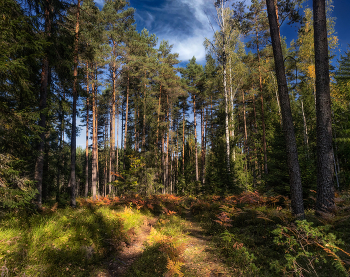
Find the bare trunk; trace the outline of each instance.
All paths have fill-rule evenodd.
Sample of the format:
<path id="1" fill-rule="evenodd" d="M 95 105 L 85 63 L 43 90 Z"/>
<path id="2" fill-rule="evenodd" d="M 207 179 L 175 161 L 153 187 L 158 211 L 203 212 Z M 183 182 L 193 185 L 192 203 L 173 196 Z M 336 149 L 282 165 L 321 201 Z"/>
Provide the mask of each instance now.
<path id="1" fill-rule="evenodd" d="M 243 112 L 244 129 L 245 138 L 244 147 L 245 150 L 244 151 L 247 156 L 248 154 L 248 149 L 247 151 L 248 145 L 247 132 L 246 119 L 245 102 L 245 96 L 244 98 L 245 94 L 243 90 L 242 92 L 242 96 Z"/>
<path id="2" fill-rule="evenodd" d="M 146 82 L 144 85 L 144 93 L 143 110 L 143 121 L 142 138 L 142 152 L 145 152 L 146 133 L 146 100 L 147 96 L 146 87 Z M 145 76 L 146 78 L 146 74 L 145 72 Z"/>
<path id="3" fill-rule="evenodd" d="M 230 99 L 231 101 L 230 106 L 231 112 L 230 110 L 231 120 L 231 126 L 230 135 L 232 140 L 234 140 L 235 133 L 234 132 L 235 125 L 234 124 L 234 97 L 233 93 L 232 76 L 231 59 L 230 60 L 230 65 L 229 63 L 230 71 Z M 232 152 L 233 159 L 235 162 L 235 147 L 233 147 Z M 236 95 L 236 92 L 235 93 Z"/>
<path id="4" fill-rule="evenodd" d="M 262 79 L 260 61 L 260 52 L 258 40 L 258 33 L 256 29 L 257 47 L 257 51 L 259 67 L 259 87 L 260 91 L 261 109 L 262 126 L 263 132 L 263 141 L 264 161 L 264 172 L 267 176 L 268 173 L 267 160 L 267 154 L 266 135 L 265 122 L 264 107 L 263 90 L 262 83 Z"/>
<path id="5" fill-rule="evenodd" d="M 93 117 L 92 122 L 93 120 L 93 126 L 92 130 L 93 134 L 92 151 L 92 196 L 94 201 L 96 200 L 97 180 L 97 138 L 96 134 L 97 126 L 96 116 L 97 118 L 96 103 L 96 93 L 94 79 L 92 83 L 93 102 L 92 109 L 93 113 Z"/>
<path id="6" fill-rule="evenodd" d="M 76 178 L 75 174 L 76 158 L 76 104 L 78 96 L 77 93 L 77 86 L 78 64 L 78 53 L 79 31 L 79 27 L 80 5 L 80 0 L 78 0 L 77 7 L 76 21 L 75 30 L 74 53 L 74 65 L 73 78 L 74 76 L 73 85 L 73 98 L 72 121 L 72 126 L 71 149 L 71 204 L 72 207 L 76 207 Z"/>
<path id="7" fill-rule="evenodd" d="M 285 72 L 284 63 L 277 19 L 275 6 L 273 0 L 266 0 L 271 36 L 272 43 L 275 62 L 275 67 L 279 92 L 282 115 L 283 129 L 285 134 L 287 155 L 288 164 L 290 180 L 291 202 L 292 212 L 299 218 L 305 218 L 304 210 L 302 190 L 300 168 L 298 160 L 298 155 L 293 123 L 292 115 Z"/>
<path id="8" fill-rule="evenodd" d="M 87 65 L 87 73 L 86 84 L 87 82 L 86 89 L 87 93 L 86 108 L 86 141 L 85 160 L 85 164 L 86 162 L 85 169 L 85 179 L 86 177 L 85 186 L 85 194 L 84 192 L 85 199 L 88 195 L 88 190 L 89 170 L 89 79 L 88 62 Z"/>
<path id="9" fill-rule="evenodd" d="M 225 38 L 223 38 L 223 82 L 224 88 L 225 108 L 225 124 L 226 144 L 226 168 L 228 176 L 228 180 L 229 179 L 230 173 L 230 141 L 229 126 L 228 103 L 227 80 L 225 79 L 227 78 L 226 73 L 226 49 Z M 224 21 L 223 19 L 223 23 L 224 29 L 223 27 L 223 32 L 224 34 L 225 26 Z"/>
<path id="10" fill-rule="evenodd" d="M 38 191 L 36 198 L 37 205 L 40 209 L 42 205 L 42 187 L 43 177 L 44 155 L 45 136 L 46 120 L 46 112 L 45 110 L 47 106 L 47 90 L 48 86 L 49 64 L 47 54 L 43 59 L 41 76 L 39 108 L 40 112 L 40 119 L 38 124 L 42 129 L 40 136 L 40 141 L 38 147 L 38 155 L 36 160 L 35 167 L 34 179 L 36 182 L 36 187 Z M 49 37 L 51 31 L 50 8 L 50 2 L 47 0 L 46 2 L 44 14 L 45 22 L 45 32 L 47 37 Z"/>
<path id="11" fill-rule="evenodd" d="M 156 138 L 156 144 L 158 147 L 159 133 L 159 121 L 160 117 L 161 105 L 161 95 L 162 87 L 160 84 L 159 98 L 158 103 L 157 118 L 157 123 Z"/>
<path id="12" fill-rule="evenodd" d="M 167 103 L 168 105 L 167 114 L 168 128 L 167 133 L 166 150 L 165 170 L 166 179 L 167 191 L 165 192 L 168 192 L 169 188 L 169 149 L 170 131 L 171 121 L 169 122 L 170 115 L 169 114 L 169 109 L 168 94 L 167 97 Z"/>
<path id="13" fill-rule="evenodd" d="M 185 161 L 184 157 L 185 153 L 185 104 L 184 102 L 183 110 L 183 124 L 182 128 L 183 126 L 182 134 L 183 132 L 182 137 L 182 174 L 184 178 L 185 176 Z M 185 102 L 186 100 L 183 101 Z"/>
<path id="14" fill-rule="evenodd" d="M 129 72 L 128 75 L 127 79 L 128 81 L 127 86 L 126 103 L 125 121 L 125 125 L 124 138 L 124 161 L 125 159 L 125 151 L 127 147 L 127 136 L 128 120 L 128 110 L 129 106 L 128 108 L 129 100 L 129 81 L 130 83 L 129 76 Z"/>
<path id="15" fill-rule="evenodd" d="M 303 102 L 301 98 L 301 104 L 303 120 L 304 128 L 304 141 L 306 148 L 307 159 L 308 157 L 309 159 L 309 150 L 308 135 L 308 131 L 307 126 L 306 119 L 304 111 Z"/>
<path id="16" fill-rule="evenodd" d="M 116 64 L 115 60 L 116 56 L 116 44 L 114 40 L 113 43 L 113 57 L 112 78 L 112 110 L 111 114 L 110 135 L 110 167 L 109 182 L 111 182 L 115 180 L 115 175 L 112 174 L 115 170 L 115 162 L 116 164 L 115 157 L 115 132 L 116 134 L 115 125 L 116 101 Z M 109 194 L 111 194 L 111 191 L 112 187 L 113 186 L 109 185 Z"/>
<path id="17" fill-rule="evenodd" d="M 196 113 L 196 107 L 195 94 L 193 97 L 193 104 L 194 122 L 194 129 L 195 147 L 195 164 L 196 178 L 196 182 L 200 181 L 199 180 L 198 160 L 197 140 L 197 130 Z"/>
<path id="18" fill-rule="evenodd" d="M 316 210 L 322 212 L 330 212 L 334 207 L 334 193 L 333 174 L 334 176 L 333 165 L 332 128 L 331 109 L 330 87 L 329 68 L 328 48 L 325 0 L 313 0 L 314 30 L 315 60 L 316 86 L 316 112 L 317 120 L 316 125 L 317 129 L 317 193 Z"/>
<path id="19" fill-rule="evenodd" d="M 204 183 L 204 177 L 205 159 L 205 153 L 204 136 L 204 109 L 202 105 L 201 110 L 201 180 L 202 186 Z"/>

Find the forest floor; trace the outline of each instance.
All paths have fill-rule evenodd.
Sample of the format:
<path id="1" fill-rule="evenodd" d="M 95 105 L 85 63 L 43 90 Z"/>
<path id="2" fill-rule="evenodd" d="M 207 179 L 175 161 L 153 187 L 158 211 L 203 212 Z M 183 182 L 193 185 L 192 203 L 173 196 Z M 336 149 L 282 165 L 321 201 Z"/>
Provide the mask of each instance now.
<path id="1" fill-rule="evenodd" d="M 313 210 L 306 210 L 306 221 L 296 221 L 288 209 L 288 199 L 281 196 L 267 197 L 254 192 L 224 197 L 214 196 L 200 197 L 180 197 L 172 195 L 155 195 L 145 198 L 138 195 L 132 195 L 119 198 L 100 198 L 97 202 L 90 199 L 78 199 L 79 207 L 75 209 L 54 204 L 45 206 L 41 211 L 16 210 L 0 214 L 0 275 L 8 277 L 13 276 L 93 276 L 105 277 L 122 276 L 129 277 L 220 276 L 350 276 L 350 192 L 337 197 L 337 209 L 334 213 L 316 217 Z"/>
<path id="2" fill-rule="evenodd" d="M 205 230 L 190 216 L 190 212 L 187 212 L 186 219 L 180 220 L 181 228 L 181 234 L 178 233 L 174 239 L 180 239 L 184 242 L 181 260 L 181 271 L 184 276 L 199 276 L 203 277 L 226 276 L 234 276 L 234 272 L 223 262 L 219 255 L 215 245 L 212 241 L 212 237 L 205 234 Z M 102 272 L 97 275 L 101 277 L 108 276 L 145 276 L 152 273 L 142 272 L 142 267 L 146 265 L 151 272 L 152 264 L 140 265 L 137 260 L 150 260 L 146 257 L 141 257 L 148 254 L 143 252 L 151 235 L 152 228 L 162 223 L 163 220 L 156 217 L 146 217 L 137 232 L 132 231 L 132 236 L 129 244 L 124 243 L 121 251 L 114 254 L 109 263 L 108 273 Z M 153 276 L 163 276 L 157 274 L 156 270 Z M 172 276 L 170 272 L 167 276 Z"/>

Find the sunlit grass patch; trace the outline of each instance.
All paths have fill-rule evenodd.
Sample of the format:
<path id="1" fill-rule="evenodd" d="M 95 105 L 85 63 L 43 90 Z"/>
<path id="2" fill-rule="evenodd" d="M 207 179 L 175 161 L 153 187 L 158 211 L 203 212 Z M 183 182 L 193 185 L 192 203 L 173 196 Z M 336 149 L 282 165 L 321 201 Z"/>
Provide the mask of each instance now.
<path id="1" fill-rule="evenodd" d="M 117 213 L 107 207 L 93 208 L 82 207 L 84 208 L 72 209 L 70 208 L 60 209 L 53 213 L 41 215 L 37 214 L 26 217 L 21 215 L 21 219 L 13 215 L 9 218 L 5 218 L 0 221 L 0 241 L 5 243 L 0 243 L 0 266 L 2 273 L 11 276 L 23 275 L 30 276 L 88 276 L 91 269 L 99 266 L 111 250 L 115 250 L 121 240 L 125 240 L 125 232 L 122 220 Z"/>
<path id="2" fill-rule="evenodd" d="M 181 268 L 184 263 L 183 255 L 186 248 L 185 237 L 183 233 L 185 221 L 176 215 L 168 215 L 164 214 L 159 218 L 155 228 L 152 228 L 146 242 L 144 244 L 145 250 L 140 257 L 136 260 L 128 271 L 126 276 L 184 276 L 181 271 Z"/>
<path id="3" fill-rule="evenodd" d="M 146 216 L 139 211 L 141 210 L 134 209 L 130 207 L 126 206 L 122 210 L 118 210 L 118 214 L 119 216 L 123 221 L 125 230 L 129 230 L 129 229 L 133 228 L 136 230 L 141 226 L 146 218 Z"/>

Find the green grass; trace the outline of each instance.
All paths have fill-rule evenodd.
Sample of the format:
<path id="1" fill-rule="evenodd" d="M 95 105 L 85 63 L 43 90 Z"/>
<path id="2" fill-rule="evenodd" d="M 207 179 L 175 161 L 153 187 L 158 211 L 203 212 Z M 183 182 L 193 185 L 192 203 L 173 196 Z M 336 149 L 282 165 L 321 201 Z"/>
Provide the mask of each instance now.
<path id="1" fill-rule="evenodd" d="M 187 198 L 178 199 L 168 196 L 159 196 L 148 199 L 140 210 L 133 208 L 133 198 L 107 205 L 102 203 L 82 202 L 84 206 L 76 209 L 64 208 L 55 211 L 47 208 L 42 214 L 27 214 L 23 212 L 14 212 L 2 214 L 0 218 L 0 276 L 95 276 L 108 270 L 108 261 L 120 251 L 124 242 L 130 242 L 130 236 L 138 232 L 146 218 L 155 221 L 152 211 L 157 215 L 157 222 L 146 237 L 144 232 L 144 250 L 128 269 L 125 276 L 196 276 L 196 268 L 189 267 L 183 257 L 191 234 L 186 232 L 191 221 L 200 224 L 206 235 L 210 235 L 212 240 L 210 249 L 212 256 L 218 257 L 239 276 L 299 276 L 301 271 L 304 276 L 348 276 L 350 257 L 350 218 L 349 212 L 350 200 L 349 194 L 344 194 L 340 200 L 336 214 L 324 218 L 316 217 L 313 210 L 306 210 L 307 222 L 300 224 L 295 221 L 287 206 L 283 208 L 274 204 L 260 204 L 251 196 L 255 204 L 240 203 L 239 199 L 245 199 L 246 195 L 228 198 L 209 197 L 205 199 Z M 189 214 L 172 211 L 183 211 L 191 209 Z M 141 198 L 134 202 L 141 204 Z M 308 269 L 309 273 L 301 268 Z M 301 244 L 305 246 L 303 250 Z"/>
<path id="2" fill-rule="evenodd" d="M 127 240 L 126 233 L 128 229 L 137 227 L 141 222 L 140 215 L 129 210 L 122 210 L 116 211 L 106 207 L 90 208 L 88 206 L 75 209 L 67 208 L 44 214 L 27 215 L 18 213 L 8 214 L 0 220 L 0 273 L 6 276 L 54 276 L 91 276 L 91 272 L 104 269 L 105 261 L 111 251 L 118 251 L 119 243 Z"/>

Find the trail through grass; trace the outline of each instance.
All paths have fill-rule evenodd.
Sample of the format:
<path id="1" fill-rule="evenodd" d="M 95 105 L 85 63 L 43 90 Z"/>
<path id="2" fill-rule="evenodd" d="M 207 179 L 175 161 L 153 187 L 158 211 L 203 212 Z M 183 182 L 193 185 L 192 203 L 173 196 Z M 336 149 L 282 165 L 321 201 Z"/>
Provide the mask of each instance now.
<path id="1" fill-rule="evenodd" d="M 199 199 L 190 197 L 184 198 L 171 195 L 155 195 L 146 199 L 136 195 L 123 198 L 103 199 L 94 202 L 88 199 L 78 199 L 80 207 L 75 209 L 67 208 L 48 207 L 39 213 L 30 214 L 19 211 L 0 215 L 0 276 L 97 276 L 102 277 L 123 276 L 127 277 L 218 276 L 349 276 L 350 270 L 350 231 L 349 211 L 350 197 L 343 198 L 336 215 L 327 215 L 317 218 L 311 209 L 307 213 L 307 221 L 297 222 L 287 209 L 280 206 L 279 198 L 267 198 L 254 193 L 222 198 L 216 196 Z"/>

